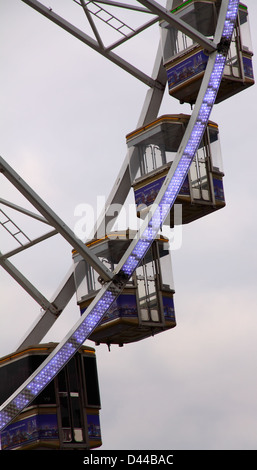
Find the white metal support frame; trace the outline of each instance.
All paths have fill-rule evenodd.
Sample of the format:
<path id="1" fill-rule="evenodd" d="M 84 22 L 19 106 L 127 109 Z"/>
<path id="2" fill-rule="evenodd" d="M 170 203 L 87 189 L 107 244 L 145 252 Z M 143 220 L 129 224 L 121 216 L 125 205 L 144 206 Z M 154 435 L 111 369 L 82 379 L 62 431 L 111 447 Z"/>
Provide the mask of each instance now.
<path id="1" fill-rule="evenodd" d="M 103 317 L 114 301 L 122 291 L 126 283 L 151 245 L 159 229 L 173 204 L 186 176 L 194 155 L 197 150 L 207 125 L 212 108 L 215 102 L 224 69 L 228 47 L 230 43 L 239 7 L 239 0 L 222 0 L 218 23 L 215 36 L 215 41 L 218 45 L 218 50 L 210 55 L 205 73 L 193 113 L 173 164 L 158 195 L 154 209 L 150 212 L 141 229 L 131 244 L 115 271 L 113 279 L 105 284 L 76 324 L 45 361 L 0 408 L 0 430 L 4 429 L 45 387 L 52 380 L 71 358 L 101 321 Z"/>
<path id="2" fill-rule="evenodd" d="M 104 48 L 103 45 L 94 39 L 57 14 L 52 10 L 46 7 L 37 0 L 21 0 L 30 6 L 56 24 L 91 48 L 111 61 L 147 85 L 153 87 L 162 88 L 162 86 L 156 81 L 140 70 L 129 63 L 124 59 L 116 54 L 112 51 L 107 48 Z"/>
<path id="3" fill-rule="evenodd" d="M 53 226 L 71 245 L 75 249 L 80 253 L 82 257 L 88 261 L 105 281 L 112 279 L 112 274 L 96 256 L 77 238 L 73 232 L 54 212 L 39 196 L 13 169 L 1 156 L 0 158 L 0 172 L 10 181 L 43 216 L 47 220 L 49 224 Z"/>

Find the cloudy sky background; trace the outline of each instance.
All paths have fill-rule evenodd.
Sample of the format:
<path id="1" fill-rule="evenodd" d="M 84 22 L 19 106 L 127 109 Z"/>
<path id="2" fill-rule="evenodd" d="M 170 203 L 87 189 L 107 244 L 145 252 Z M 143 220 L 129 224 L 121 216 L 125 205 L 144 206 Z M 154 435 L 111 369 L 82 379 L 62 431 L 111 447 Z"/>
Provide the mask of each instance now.
<path id="1" fill-rule="evenodd" d="M 257 168 L 255 147 L 257 90 L 255 86 L 216 106 L 210 118 L 219 124 L 225 175 L 226 208 L 184 227 L 180 249 L 172 251 L 177 326 L 174 330 L 122 348 L 112 347 L 111 352 L 103 345 L 96 348 L 102 407 L 101 418 L 103 449 L 257 449 L 257 382 L 256 371 L 257 349 L 257 300 L 256 277 L 257 257 L 256 178 Z M 77 220 L 73 213 L 79 204 L 89 204 L 96 209 L 98 196 L 108 196 L 126 154 L 126 134 L 135 129 L 147 90 L 146 86 L 53 24 L 19 0 L 0 0 L 0 57 L 1 61 L 0 92 L 0 154 L 73 230 Z M 71 264 L 71 247 L 58 236 L 10 259 L 49 299 L 53 295 Z M 0 274 L 1 301 L 0 306 L 0 356 L 13 352 L 32 323 L 40 313 L 40 308 L 2 268 Z M 125 50 L 128 58 L 150 75 L 159 38 L 157 27 L 139 39 Z M 46 341 L 60 341 L 80 316 L 74 297 L 54 327 L 46 336 Z M 77 20 L 78 5 L 70 9 L 71 1 L 49 0 L 49 5 L 71 20 Z M 191 112 L 188 105 L 181 105 L 166 92 L 160 113 Z M 29 208 L 27 202 L 1 177 L 1 197 Z M 255 0 L 248 0 L 253 47 L 257 55 L 257 5 Z M 42 227 L 16 214 L 15 219 L 27 233 L 42 233 Z M 1 252 L 12 248 L 12 242 L 1 230 Z M 81 12 L 77 24 L 82 27 L 85 21 Z M 1 206 L 11 217 L 13 211 Z"/>

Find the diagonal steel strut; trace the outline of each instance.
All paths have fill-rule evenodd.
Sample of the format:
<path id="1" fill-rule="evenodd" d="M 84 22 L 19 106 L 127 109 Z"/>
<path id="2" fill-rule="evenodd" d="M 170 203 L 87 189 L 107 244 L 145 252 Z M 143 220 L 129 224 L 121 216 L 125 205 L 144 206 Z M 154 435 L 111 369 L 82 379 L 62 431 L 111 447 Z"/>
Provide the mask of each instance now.
<path id="1" fill-rule="evenodd" d="M 75 249 L 81 254 L 81 256 L 89 262 L 104 280 L 109 280 L 112 278 L 112 274 L 96 256 L 77 238 L 73 232 L 52 210 L 39 196 L 13 169 L 1 156 L 0 158 L 0 171 L 26 198 L 48 221 L 71 245 Z"/>
<path id="2" fill-rule="evenodd" d="M 118 55 L 104 47 L 97 42 L 88 35 L 60 16 L 53 11 L 46 7 L 37 0 L 21 0 L 30 6 L 56 24 L 94 50 L 108 59 L 112 62 L 120 67 L 150 87 L 162 88 L 161 84 L 154 80 L 146 74 L 134 66 Z"/>

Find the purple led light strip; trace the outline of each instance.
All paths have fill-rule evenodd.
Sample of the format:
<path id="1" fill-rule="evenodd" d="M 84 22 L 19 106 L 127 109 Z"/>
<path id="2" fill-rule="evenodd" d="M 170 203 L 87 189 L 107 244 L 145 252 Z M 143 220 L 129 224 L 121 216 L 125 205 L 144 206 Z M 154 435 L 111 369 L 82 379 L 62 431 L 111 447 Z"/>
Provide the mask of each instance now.
<path id="1" fill-rule="evenodd" d="M 41 391 L 53 379 L 90 335 L 100 322 L 107 311 L 123 289 L 126 281 L 118 285 L 112 280 L 102 289 L 70 333 L 67 339 L 63 340 L 44 362 L 38 370 L 0 407 L 0 430 L 4 429 Z M 225 55 L 217 53 L 210 79 L 196 121 L 181 158 L 163 196 L 158 205 L 140 239 L 136 244 L 131 254 L 123 265 L 121 271 L 126 277 L 130 277 L 148 250 L 173 204 L 187 174 L 193 158 L 203 136 L 220 84 L 226 59 Z M 222 39 L 231 40 L 239 5 L 239 0 L 230 0 L 229 2 L 222 35 Z"/>

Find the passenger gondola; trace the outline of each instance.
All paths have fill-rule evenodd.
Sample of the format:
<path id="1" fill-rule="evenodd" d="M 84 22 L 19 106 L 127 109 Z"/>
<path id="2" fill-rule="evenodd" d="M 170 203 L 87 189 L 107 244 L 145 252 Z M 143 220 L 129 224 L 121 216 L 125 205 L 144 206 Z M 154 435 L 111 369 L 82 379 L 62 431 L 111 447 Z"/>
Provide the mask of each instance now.
<path id="1" fill-rule="evenodd" d="M 163 60 L 167 73 L 169 94 L 182 102 L 194 104 L 196 100 L 207 63 L 208 59 L 208 53 L 204 49 L 183 33 L 165 21 L 160 22 L 163 50 Z M 228 54 L 223 76 L 217 97 L 216 102 L 217 103 L 222 101 L 254 84 L 254 78 L 252 61 L 253 51 L 252 47 L 247 6 L 240 2 L 237 22 L 233 34 L 232 40 Z M 187 0 L 179 4 L 171 13 L 191 26 L 211 40 L 214 38 L 221 1 L 217 0 Z"/>

